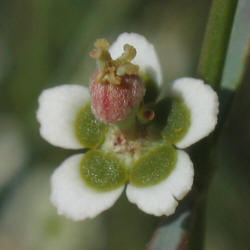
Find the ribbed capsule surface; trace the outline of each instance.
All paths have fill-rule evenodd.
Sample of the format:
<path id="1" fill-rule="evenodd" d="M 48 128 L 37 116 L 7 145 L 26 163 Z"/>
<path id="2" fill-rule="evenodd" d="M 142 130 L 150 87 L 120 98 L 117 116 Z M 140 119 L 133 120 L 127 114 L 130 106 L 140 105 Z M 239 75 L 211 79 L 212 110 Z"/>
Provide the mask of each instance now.
<path id="1" fill-rule="evenodd" d="M 122 78 L 121 83 L 118 85 L 111 84 L 107 82 L 96 82 L 93 77 L 90 84 L 91 104 L 92 111 L 97 119 L 103 122 L 108 123 L 114 123 L 125 120 L 133 110 L 142 100 L 144 96 L 145 92 L 145 88 L 142 79 L 137 75 L 123 75 Z"/>

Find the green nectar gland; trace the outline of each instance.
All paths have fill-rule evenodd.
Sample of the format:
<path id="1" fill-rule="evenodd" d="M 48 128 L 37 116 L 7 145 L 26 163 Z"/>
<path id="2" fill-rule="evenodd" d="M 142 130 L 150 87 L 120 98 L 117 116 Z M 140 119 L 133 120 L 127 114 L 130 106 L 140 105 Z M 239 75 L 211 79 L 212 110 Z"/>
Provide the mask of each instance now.
<path id="1" fill-rule="evenodd" d="M 108 129 L 107 125 L 97 120 L 94 116 L 91 110 L 90 105 L 91 104 L 88 104 L 80 110 L 77 115 L 75 122 L 75 134 L 78 139 L 83 146 L 86 147 L 91 148 L 95 148 L 100 145 L 103 141 L 105 137 L 105 135 Z"/>
<path id="2" fill-rule="evenodd" d="M 156 184 L 160 182 L 166 178 L 170 174 L 174 168 L 176 164 L 177 156 L 176 150 L 170 145 L 158 145 L 151 149 L 136 161 L 133 165 L 131 170 L 129 179 L 132 184 L 136 186 L 148 186 Z"/>
<path id="3" fill-rule="evenodd" d="M 125 168 L 121 162 L 111 153 L 106 153 L 100 150 L 91 150 L 83 156 L 83 158 L 80 164 L 80 170 L 82 177 L 87 184 L 91 187 L 97 190 L 102 191 L 108 191 L 116 188 L 120 186 L 126 182 L 127 178 L 127 173 Z"/>
<path id="4" fill-rule="evenodd" d="M 162 133 L 163 138 L 168 142 L 174 144 L 181 140 L 185 135 L 187 133 L 188 129 L 190 126 L 190 112 L 188 108 L 182 100 L 178 98 L 173 98 L 171 104 L 170 112 L 167 119 L 167 124 L 163 130 Z"/>

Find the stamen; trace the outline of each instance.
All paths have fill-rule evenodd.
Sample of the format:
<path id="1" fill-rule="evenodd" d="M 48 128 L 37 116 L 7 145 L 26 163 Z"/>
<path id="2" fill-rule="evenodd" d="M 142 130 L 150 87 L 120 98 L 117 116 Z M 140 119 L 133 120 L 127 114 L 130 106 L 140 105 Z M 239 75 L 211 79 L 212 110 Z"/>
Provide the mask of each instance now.
<path id="1" fill-rule="evenodd" d="M 150 121 L 154 119 L 155 115 L 154 111 L 150 109 L 146 109 L 143 114 L 145 118 L 146 119 Z"/>
<path id="2" fill-rule="evenodd" d="M 154 119 L 155 115 L 155 113 L 152 109 L 148 108 L 142 106 L 139 111 L 137 115 L 137 117 L 142 124 L 146 124 Z"/>

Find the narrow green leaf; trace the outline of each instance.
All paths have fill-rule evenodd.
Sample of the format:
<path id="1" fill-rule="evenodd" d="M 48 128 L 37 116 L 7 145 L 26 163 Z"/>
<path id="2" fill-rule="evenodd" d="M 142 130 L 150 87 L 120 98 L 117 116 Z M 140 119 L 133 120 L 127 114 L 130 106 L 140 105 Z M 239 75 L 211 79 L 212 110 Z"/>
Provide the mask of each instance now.
<path id="1" fill-rule="evenodd" d="M 246 61 L 248 54 L 250 46 L 250 0 L 241 0 L 238 5 L 232 30 L 228 49 L 224 68 L 221 83 L 221 89 L 236 90 L 242 78 L 244 71 L 246 67 Z"/>
<path id="2" fill-rule="evenodd" d="M 238 5 L 233 26 L 228 49 L 224 68 L 221 82 L 220 91 L 219 93 L 221 102 L 220 121 L 220 127 L 222 127 L 232 101 L 233 96 L 234 92 L 240 84 L 243 76 L 246 69 L 247 63 L 247 58 L 249 54 L 250 48 L 250 0 L 241 0 Z"/>
<path id="3" fill-rule="evenodd" d="M 219 128 L 222 128 L 223 124 L 225 120 L 231 104 L 233 96 L 235 91 L 242 81 L 243 76 L 247 66 L 247 59 L 249 55 L 250 47 L 250 0 L 240 0 L 236 12 L 233 26 L 231 34 L 225 62 L 219 93 L 221 103 L 220 114 L 220 119 Z"/>
<path id="4" fill-rule="evenodd" d="M 187 242 L 187 240 L 186 223 L 189 216 L 189 212 L 185 212 L 175 216 L 167 223 L 158 228 L 153 237 L 151 241 L 148 245 L 147 250 L 183 250 Z"/>

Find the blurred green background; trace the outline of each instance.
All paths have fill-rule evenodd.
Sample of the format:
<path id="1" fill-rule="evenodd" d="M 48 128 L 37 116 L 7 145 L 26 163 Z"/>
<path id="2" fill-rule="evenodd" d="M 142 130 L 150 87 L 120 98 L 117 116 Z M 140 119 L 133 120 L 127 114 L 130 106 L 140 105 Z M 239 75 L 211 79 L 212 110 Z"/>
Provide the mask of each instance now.
<path id="1" fill-rule="evenodd" d="M 165 85 L 180 76 L 195 76 L 204 31 L 211 1 L 203 0 L 88 0 L 1 0 L 0 5 L 0 250 L 58 249 L 105 250 L 137 250 L 144 249 L 161 219 L 144 214 L 133 205 L 129 203 L 124 195 L 111 209 L 94 219 L 76 223 L 57 215 L 55 209 L 49 202 L 49 179 L 52 172 L 65 158 L 75 152 L 53 147 L 42 139 L 39 134 L 39 127 L 35 117 L 39 93 L 45 88 L 71 82 L 87 85 L 96 63 L 87 56 L 97 38 L 105 37 L 112 43 L 121 32 L 136 32 L 144 35 L 154 44 L 161 61 Z M 207 213 L 206 250 L 250 250 L 250 117 L 249 113 L 250 99 L 250 71 L 245 76 L 242 86 L 236 94 L 230 114 L 216 150 L 218 168 L 210 190 Z"/>

